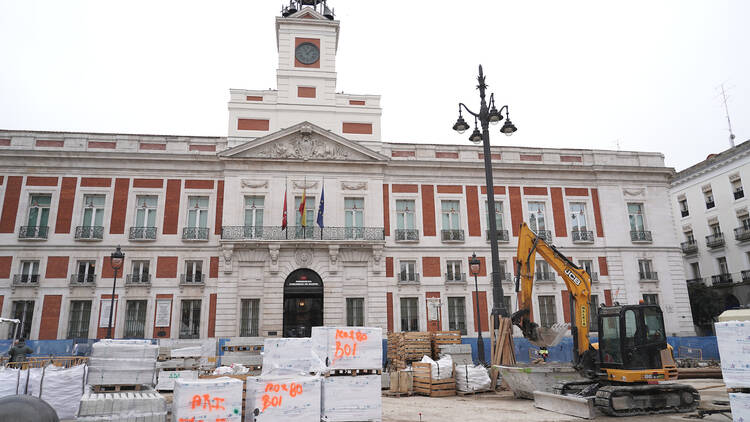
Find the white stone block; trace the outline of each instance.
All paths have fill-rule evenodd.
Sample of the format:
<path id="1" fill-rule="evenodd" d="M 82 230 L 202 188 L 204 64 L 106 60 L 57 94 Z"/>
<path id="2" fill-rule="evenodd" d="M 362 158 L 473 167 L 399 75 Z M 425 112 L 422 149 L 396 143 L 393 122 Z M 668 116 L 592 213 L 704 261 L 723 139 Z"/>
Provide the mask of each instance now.
<path id="1" fill-rule="evenodd" d="M 243 399 L 243 381 L 233 378 L 222 377 L 214 379 L 182 380 L 175 381 L 174 398 L 172 405 L 173 420 L 196 418 L 195 422 L 212 421 L 218 418 L 223 418 L 228 422 L 241 422 Z"/>
<path id="2" fill-rule="evenodd" d="M 251 377 L 247 378 L 246 397 L 245 422 L 316 422 L 320 420 L 321 410 L 321 378 L 317 376 L 303 376 L 271 376 Z"/>
<path id="3" fill-rule="evenodd" d="M 366 375 L 364 376 L 332 376 L 322 378 L 321 420 L 328 422 L 360 421 L 381 420 L 382 414 L 381 375 Z"/>

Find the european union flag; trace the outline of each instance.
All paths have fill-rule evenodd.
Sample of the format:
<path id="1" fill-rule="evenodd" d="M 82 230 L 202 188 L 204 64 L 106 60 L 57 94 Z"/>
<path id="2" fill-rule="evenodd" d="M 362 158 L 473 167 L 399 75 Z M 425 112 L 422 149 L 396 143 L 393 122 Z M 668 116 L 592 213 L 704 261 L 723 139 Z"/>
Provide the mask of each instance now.
<path id="1" fill-rule="evenodd" d="M 322 187 L 321 190 L 321 194 L 319 208 L 317 216 L 317 222 L 318 226 L 322 229 L 324 226 L 323 218 L 324 216 L 324 187 Z"/>

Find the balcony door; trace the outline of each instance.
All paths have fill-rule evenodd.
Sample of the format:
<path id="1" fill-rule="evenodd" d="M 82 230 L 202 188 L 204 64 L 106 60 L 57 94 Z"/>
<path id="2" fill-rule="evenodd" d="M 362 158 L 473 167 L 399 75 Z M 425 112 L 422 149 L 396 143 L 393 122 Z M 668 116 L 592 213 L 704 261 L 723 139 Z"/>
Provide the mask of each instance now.
<path id="1" fill-rule="evenodd" d="M 321 278 L 315 271 L 308 269 L 299 269 L 292 272 L 287 278 L 284 285 L 283 337 L 310 337 L 312 327 L 323 325 L 323 309 L 324 302 L 323 283 Z"/>

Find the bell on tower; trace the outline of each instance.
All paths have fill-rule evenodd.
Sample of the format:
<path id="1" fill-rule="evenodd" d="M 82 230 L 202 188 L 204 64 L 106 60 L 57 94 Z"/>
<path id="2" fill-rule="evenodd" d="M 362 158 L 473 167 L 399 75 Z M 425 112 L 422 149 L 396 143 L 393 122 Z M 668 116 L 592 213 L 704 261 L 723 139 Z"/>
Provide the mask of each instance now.
<path id="1" fill-rule="evenodd" d="M 289 6 L 284 6 L 282 9 L 282 17 L 288 17 L 296 13 L 304 7 L 310 7 L 330 20 L 334 20 L 335 14 L 333 9 L 328 8 L 327 4 L 327 0 L 290 0 Z"/>

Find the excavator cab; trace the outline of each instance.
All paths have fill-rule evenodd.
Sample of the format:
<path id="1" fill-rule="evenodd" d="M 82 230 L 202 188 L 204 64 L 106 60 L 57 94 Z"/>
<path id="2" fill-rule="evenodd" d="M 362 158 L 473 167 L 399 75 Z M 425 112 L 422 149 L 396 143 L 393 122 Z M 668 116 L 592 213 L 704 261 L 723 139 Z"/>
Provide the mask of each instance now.
<path id="1" fill-rule="evenodd" d="M 662 368 L 661 352 L 667 349 L 667 345 L 662 310 L 656 305 L 650 305 L 641 304 L 619 306 L 601 307 L 598 314 L 599 360 L 601 369 L 644 370 L 655 368 Z"/>

